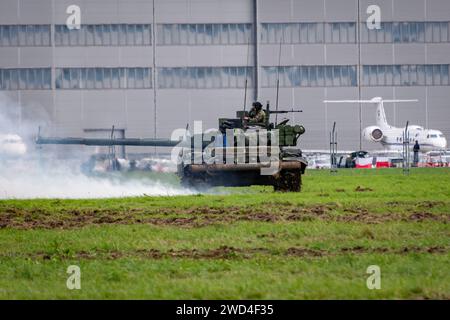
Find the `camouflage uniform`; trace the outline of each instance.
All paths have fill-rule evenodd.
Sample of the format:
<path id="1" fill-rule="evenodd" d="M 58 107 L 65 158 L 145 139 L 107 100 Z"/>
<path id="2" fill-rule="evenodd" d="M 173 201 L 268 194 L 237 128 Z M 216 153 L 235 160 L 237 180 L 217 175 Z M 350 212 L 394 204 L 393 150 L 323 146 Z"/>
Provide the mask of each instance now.
<path id="1" fill-rule="evenodd" d="M 266 114 L 265 113 L 262 109 L 258 111 L 256 109 L 252 109 L 249 114 L 249 123 L 265 123 Z"/>

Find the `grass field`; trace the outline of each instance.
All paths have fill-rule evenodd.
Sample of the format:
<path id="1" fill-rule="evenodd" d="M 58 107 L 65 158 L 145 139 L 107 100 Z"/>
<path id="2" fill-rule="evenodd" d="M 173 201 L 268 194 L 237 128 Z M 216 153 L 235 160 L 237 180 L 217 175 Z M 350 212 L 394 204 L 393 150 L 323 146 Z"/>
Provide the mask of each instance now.
<path id="1" fill-rule="evenodd" d="M 372 299 L 384 298 L 407 299 L 450 299 L 450 169 L 415 169 L 406 177 L 400 169 L 381 170 L 343 170 L 333 176 L 327 171 L 306 171 L 302 193 L 273 193 L 271 189 L 264 187 L 217 189 L 216 194 L 168 197 L 146 197 L 98 200 L 0 200 L 0 299 L 134 298 L 143 299 L 313 299 L 331 298 Z M 366 268 L 377 264 L 381 270 L 381 290 L 368 290 Z M 67 290 L 68 265 L 78 265 L 81 269 L 81 290 Z"/>

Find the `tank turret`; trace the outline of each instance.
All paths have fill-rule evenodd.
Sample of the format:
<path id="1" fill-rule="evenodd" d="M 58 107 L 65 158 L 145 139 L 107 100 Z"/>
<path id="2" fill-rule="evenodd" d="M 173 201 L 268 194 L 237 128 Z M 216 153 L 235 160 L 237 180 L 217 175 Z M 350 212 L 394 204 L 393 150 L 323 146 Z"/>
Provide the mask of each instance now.
<path id="1" fill-rule="evenodd" d="M 301 149 L 297 147 L 300 136 L 305 133 L 305 128 L 298 124 L 290 125 L 288 118 L 278 123 L 271 123 L 270 115 L 303 112 L 299 110 L 291 110 L 271 111 L 268 102 L 265 111 L 265 121 L 258 123 L 252 123 L 248 121 L 249 113 L 245 111 L 237 111 L 235 118 L 220 118 L 218 122 L 219 132 L 219 138 L 211 139 L 210 147 L 215 151 L 213 164 L 209 159 L 194 159 L 198 152 L 194 152 L 187 147 L 184 151 L 184 158 L 177 168 L 183 184 L 190 186 L 238 186 L 261 185 L 273 185 L 276 191 L 301 191 L 301 176 L 307 167 L 307 160 L 302 157 Z M 266 170 L 275 166 L 275 170 Z M 275 138 L 278 143 L 273 143 Z M 197 160 L 196 164 L 191 162 Z"/>

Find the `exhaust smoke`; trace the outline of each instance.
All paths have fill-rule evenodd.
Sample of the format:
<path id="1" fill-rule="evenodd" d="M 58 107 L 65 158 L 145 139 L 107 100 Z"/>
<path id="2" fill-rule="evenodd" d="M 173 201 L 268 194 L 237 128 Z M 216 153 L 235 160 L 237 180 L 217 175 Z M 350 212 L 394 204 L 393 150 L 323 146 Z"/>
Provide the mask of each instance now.
<path id="1" fill-rule="evenodd" d="M 13 166 L 8 166 L 0 168 L 0 199 L 21 199 L 44 198 L 105 198 L 139 196 L 162 196 L 185 195 L 192 194 L 195 192 L 179 187 L 170 185 L 160 181 L 144 180 L 140 181 L 136 181 L 132 179 L 124 180 L 113 175 L 110 177 L 91 177 L 75 171 L 71 172 L 69 168 L 62 166 L 50 169 L 48 168 L 44 169 L 36 167 L 31 168 L 29 164 L 19 163 Z"/>

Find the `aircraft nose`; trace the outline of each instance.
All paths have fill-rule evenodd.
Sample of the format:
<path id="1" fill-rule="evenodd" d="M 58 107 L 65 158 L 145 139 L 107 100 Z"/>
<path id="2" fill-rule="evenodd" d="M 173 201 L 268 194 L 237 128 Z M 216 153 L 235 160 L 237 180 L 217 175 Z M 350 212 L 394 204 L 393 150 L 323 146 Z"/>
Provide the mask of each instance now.
<path id="1" fill-rule="evenodd" d="M 442 138 L 442 148 L 445 149 L 447 148 L 447 142 L 446 138 Z"/>
<path id="2" fill-rule="evenodd" d="M 445 137 L 444 138 L 440 138 L 437 142 L 437 146 L 442 149 L 446 149 L 447 147 L 447 141 Z"/>

